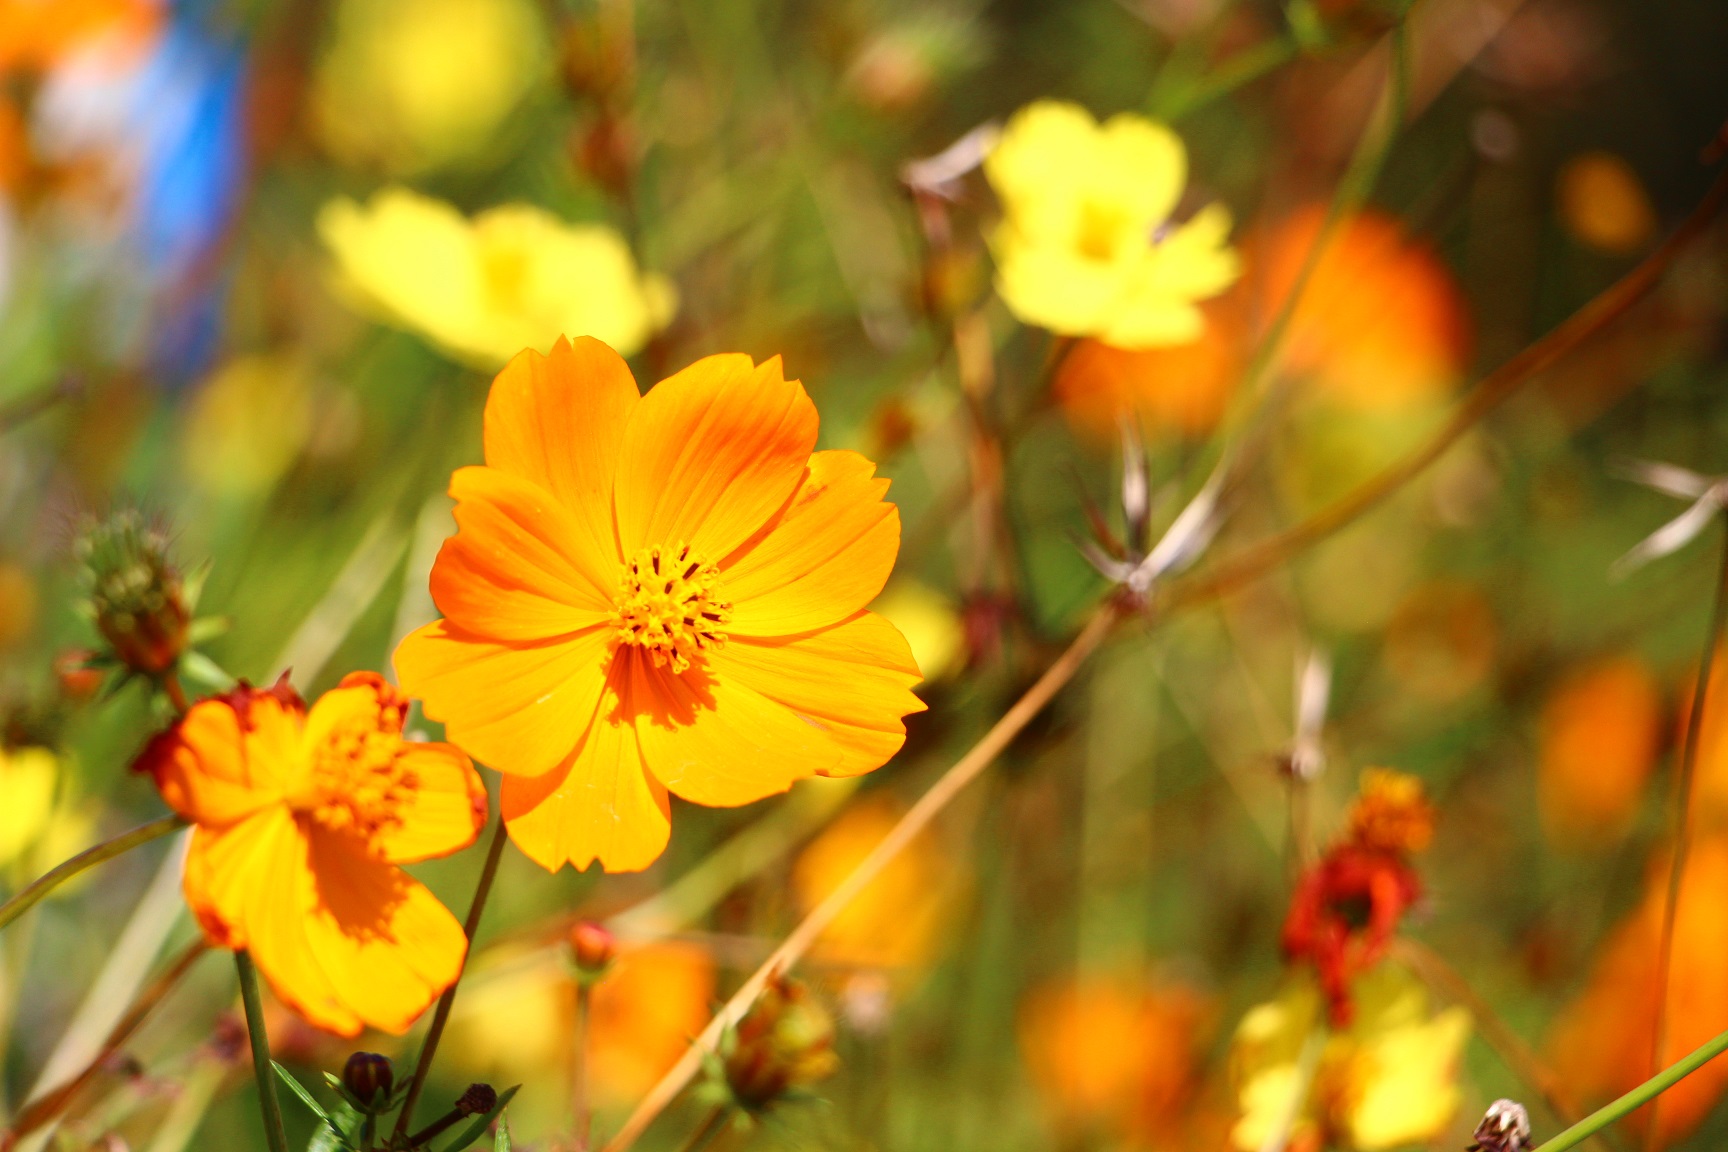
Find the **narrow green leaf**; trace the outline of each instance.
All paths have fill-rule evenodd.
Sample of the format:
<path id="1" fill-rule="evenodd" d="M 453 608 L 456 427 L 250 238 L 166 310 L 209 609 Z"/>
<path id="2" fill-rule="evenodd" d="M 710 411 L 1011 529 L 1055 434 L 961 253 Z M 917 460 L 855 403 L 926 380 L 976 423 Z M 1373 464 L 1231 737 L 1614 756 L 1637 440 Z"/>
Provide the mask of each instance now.
<path id="1" fill-rule="evenodd" d="M 494 1144 L 494 1152 L 513 1152 L 513 1146 L 508 1127 L 507 1115 L 500 1114 L 499 1125 Z"/>
<path id="2" fill-rule="evenodd" d="M 317 1117 L 333 1128 L 335 1124 L 328 1113 L 299 1081 L 278 1062 L 272 1060 L 271 1063 L 278 1077 Z"/>

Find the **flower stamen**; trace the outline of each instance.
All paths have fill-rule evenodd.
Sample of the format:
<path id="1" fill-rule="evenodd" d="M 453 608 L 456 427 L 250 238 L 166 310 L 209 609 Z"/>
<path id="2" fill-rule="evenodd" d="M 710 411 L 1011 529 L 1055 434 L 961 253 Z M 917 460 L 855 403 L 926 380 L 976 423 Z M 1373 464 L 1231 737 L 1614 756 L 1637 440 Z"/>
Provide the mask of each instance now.
<path id="1" fill-rule="evenodd" d="M 719 569 L 682 542 L 667 549 L 657 545 L 640 549 L 628 564 L 615 599 L 613 618 L 618 643 L 643 648 L 657 667 L 669 667 L 674 674 L 682 674 L 702 651 L 721 648 L 727 639 L 722 627 L 732 619 L 732 604 L 718 597 Z"/>

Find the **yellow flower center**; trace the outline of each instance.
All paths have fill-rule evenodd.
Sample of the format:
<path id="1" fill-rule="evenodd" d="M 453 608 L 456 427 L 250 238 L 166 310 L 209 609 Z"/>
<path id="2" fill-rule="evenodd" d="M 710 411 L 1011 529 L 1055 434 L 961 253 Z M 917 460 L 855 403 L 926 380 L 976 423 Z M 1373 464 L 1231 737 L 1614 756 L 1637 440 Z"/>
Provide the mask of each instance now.
<path id="1" fill-rule="evenodd" d="M 701 651 L 723 646 L 727 635 L 719 629 L 731 619 L 732 605 L 717 596 L 719 569 L 681 542 L 669 548 L 644 547 L 631 559 L 621 580 L 613 614 L 618 642 L 643 648 L 658 667 L 669 667 L 674 674 L 682 674 Z"/>
<path id="2" fill-rule="evenodd" d="M 331 832 L 351 832 L 366 839 L 398 827 L 419 783 L 413 772 L 404 768 L 397 755 L 402 742 L 399 731 L 359 723 L 340 724 L 313 752 L 311 768 L 298 792 L 289 798 L 290 808 L 306 813 Z"/>
<path id="3" fill-rule="evenodd" d="M 1106 263 L 1115 257 L 1124 231 L 1130 224 L 1129 216 L 1119 206 L 1094 200 L 1087 200 L 1081 203 L 1076 238 L 1076 247 L 1084 258 Z"/>

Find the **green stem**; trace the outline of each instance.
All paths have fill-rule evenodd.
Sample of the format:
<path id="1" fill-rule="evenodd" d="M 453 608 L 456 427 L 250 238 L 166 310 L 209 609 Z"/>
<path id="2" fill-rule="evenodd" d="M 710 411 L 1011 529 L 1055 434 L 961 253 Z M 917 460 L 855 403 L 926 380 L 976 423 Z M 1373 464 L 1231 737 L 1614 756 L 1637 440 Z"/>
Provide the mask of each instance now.
<path id="1" fill-rule="evenodd" d="M 1564 1152 L 1617 1121 L 1658 1096 L 1717 1056 L 1728 1050 L 1728 1032 L 1723 1032 L 1662 1072 L 1535 1148 L 1533 1152 Z"/>
<path id="2" fill-rule="evenodd" d="M 708 1146 L 730 1118 L 730 1107 L 723 1104 L 715 1107 L 682 1147 L 681 1152 L 700 1152 Z"/>
<path id="3" fill-rule="evenodd" d="M 1178 121 L 1211 103 L 1264 76 L 1296 58 L 1301 50 L 1292 39 L 1274 37 L 1239 51 L 1215 70 L 1162 102 L 1154 111 L 1170 121 Z"/>
<path id="4" fill-rule="evenodd" d="M 424 1087 L 443 1031 L 451 1011 L 461 976 L 461 972 L 440 997 L 424 1043 L 421 1049 L 410 1086 L 394 1128 L 394 1137 L 399 1140 L 407 1136 L 415 1106 Z M 506 829 L 501 816 L 494 831 L 476 890 L 465 924 L 465 935 L 471 947 L 501 859 Z"/>
<path id="5" fill-rule="evenodd" d="M 169 815 L 147 823 L 92 847 L 65 861 L 26 887 L 0 906 L 0 930 L 65 882 L 86 870 L 143 844 L 167 835 L 184 826 L 186 822 L 178 815 Z"/>
<path id="6" fill-rule="evenodd" d="M 248 952 L 242 949 L 234 952 L 253 1059 L 254 1073 L 267 1140 L 271 1152 L 287 1152 L 287 1145 L 264 1017 L 256 971 Z"/>

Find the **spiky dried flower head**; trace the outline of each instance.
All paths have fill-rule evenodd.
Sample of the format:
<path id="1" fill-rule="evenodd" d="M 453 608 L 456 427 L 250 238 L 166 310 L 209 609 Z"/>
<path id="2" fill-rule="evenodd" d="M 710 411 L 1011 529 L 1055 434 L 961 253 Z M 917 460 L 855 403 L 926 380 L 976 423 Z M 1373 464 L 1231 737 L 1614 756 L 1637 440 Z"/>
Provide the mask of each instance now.
<path id="1" fill-rule="evenodd" d="M 1413 776 L 1383 768 L 1369 768 L 1362 773 L 1358 797 L 1351 809 L 1348 818 L 1350 839 L 1365 848 L 1401 854 L 1420 852 L 1428 846 L 1433 835 L 1434 811 L 1426 797 L 1421 781 Z"/>
<path id="2" fill-rule="evenodd" d="M 1531 1146 L 1531 1129 L 1527 1110 L 1518 1102 L 1503 1098 L 1493 1102 L 1474 1131 L 1472 1148 L 1481 1152 L 1524 1152 Z"/>
<path id="3" fill-rule="evenodd" d="M 88 518 L 81 524 L 73 548 L 85 590 L 89 614 L 116 661 L 139 674 L 156 677 L 173 669 L 186 647 L 191 615 L 181 574 L 170 559 L 170 537 L 163 526 L 134 509 L 122 509 L 101 518 Z"/>
<path id="4" fill-rule="evenodd" d="M 748 1112 L 760 1112 L 792 1093 L 825 1079 L 836 1071 L 840 1060 L 833 1050 L 835 1027 L 832 1015 L 806 985 L 781 975 L 770 981 L 750 1010 L 739 1023 L 724 1062 L 725 1081 L 737 1104 Z"/>

